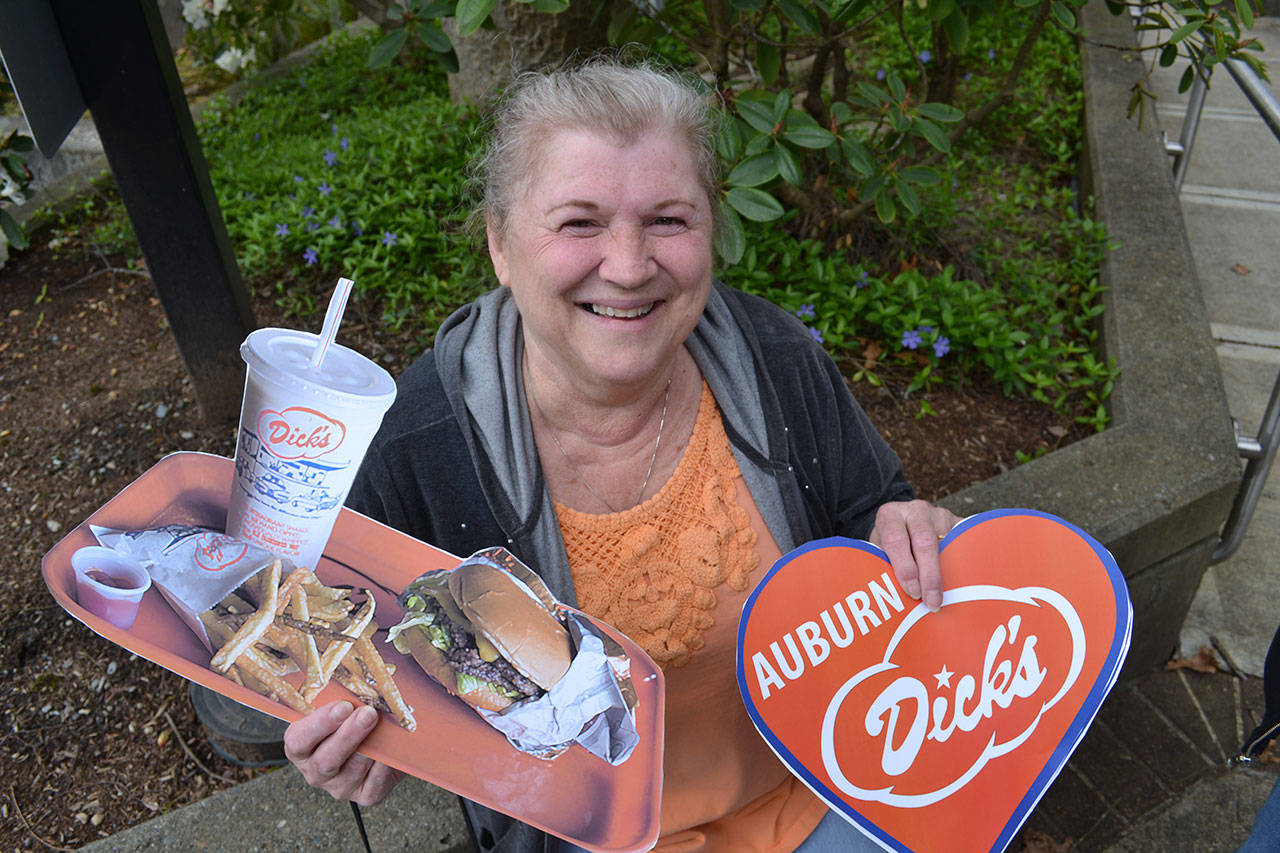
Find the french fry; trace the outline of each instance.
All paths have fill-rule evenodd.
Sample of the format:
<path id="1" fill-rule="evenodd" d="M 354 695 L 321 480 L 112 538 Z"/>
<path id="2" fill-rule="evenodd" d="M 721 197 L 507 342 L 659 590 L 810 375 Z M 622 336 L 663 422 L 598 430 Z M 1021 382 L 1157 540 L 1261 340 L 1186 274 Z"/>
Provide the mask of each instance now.
<path id="1" fill-rule="evenodd" d="M 263 604 L 240 628 L 231 639 L 214 656 L 210 664 L 211 668 L 224 673 L 236 659 L 260 639 L 275 618 L 275 600 L 280 581 L 280 560 L 275 560 L 271 565 L 264 580 L 262 600 Z"/>
<path id="2" fill-rule="evenodd" d="M 330 680 L 335 680 L 362 702 L 392 715 L 400 725 L 412 731 L 417 727 L 413 715 L 394 681 L 395 668 L 384 661 L 373 642 L 375 600 L 368 590 L 359 606 L 350 599 L 351 589 L 326 586 L 305 566 L 282 579 L 278 560 L 261 576 L 256 607 L 235 592 L 201 617 L 211 638 L 219 645 L 210 666 L 250 689 L 306 714 L 313 709 L 313 702 Z M 299 688 L 283 677 L 297 671 L 303 672 Z"/>
<path id="3" fill-rule="evenodd" d="M 310 713 L 315 710 L 314 706 L 283 678 L 274 674 L 260 664 L 258 654 L 251 649 L 235 661 L 237 667 L 246 675 L 259 682 L 270 691 L 269 696 L 302 713 Z"/>
<path id="4" fill-rule="evenodd" d="M 416 730 L 416 723 L 411 709 L 404 700 L 389 671 L 372 641 L 371 631 L 362 634 L 355 644 L 355 653 L 382 697 L 386 701 L 398 723 L 409 731 Z"/>

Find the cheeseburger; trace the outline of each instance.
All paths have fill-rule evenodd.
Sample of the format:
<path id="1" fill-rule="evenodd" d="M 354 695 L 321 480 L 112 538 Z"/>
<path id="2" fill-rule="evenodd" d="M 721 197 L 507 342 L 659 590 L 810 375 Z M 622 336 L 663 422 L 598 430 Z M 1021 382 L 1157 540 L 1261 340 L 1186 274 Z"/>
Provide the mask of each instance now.
<path id="1" fill-rule="evenodd" d="M 465 563 L 452 570 L 430 571 L 417 579 L 399 596 L 406 613 L 401 622 L 389 630 L 389 639 L 400 652 L 412 656 L 425 672 L 456 696 L 477 707 L 497 712 L 519 701 L 540 696 L 557 683 L 571 665 L 571 639 L 563 626 L 530 591 L 504 570 L 481 563 Z"/>

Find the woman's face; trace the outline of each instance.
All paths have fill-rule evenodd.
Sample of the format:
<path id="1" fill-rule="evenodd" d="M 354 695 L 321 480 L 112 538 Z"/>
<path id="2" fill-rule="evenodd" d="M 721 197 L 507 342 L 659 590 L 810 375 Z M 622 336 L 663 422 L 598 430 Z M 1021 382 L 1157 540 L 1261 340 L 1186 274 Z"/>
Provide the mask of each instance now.
<path id="1" fill-rule="evenodd" d="M 698 321 L 707 300 L 711 281 L 713 218 L 690 151 L 673 133 L 652 132 L 623 147 L 589 131 L 565 130 L 544 139 L 528 188 L 511 209 L 505 235 L 489 234 L 490 253 L 499 282 L 510 289 L 522 316 L 527 351 L 533 367 L 558 379 L 601 386 L 641 383 L 661 377 Z"/>

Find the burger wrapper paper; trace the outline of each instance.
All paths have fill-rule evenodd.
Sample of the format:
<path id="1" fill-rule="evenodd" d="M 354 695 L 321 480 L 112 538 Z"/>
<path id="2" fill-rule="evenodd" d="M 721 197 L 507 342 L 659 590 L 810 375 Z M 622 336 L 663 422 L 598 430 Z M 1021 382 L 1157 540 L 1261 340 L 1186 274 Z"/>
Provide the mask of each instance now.
<path id="1" fill-rule="evenodd" d="M 590 620 L 556 600 L 540 577 L 504 548 L 481 550 L 463 562 L 484 562 L 506 571 L 522 583 L 568 629 L 576 650 L 566 674 L 544 696 L 520 702 L 500 712 L 478 709 L 480 714 L 519 750 L 546 758 L 553 758 L 575 743 L 613 766 L 625 762 L 639 741 L 633 712 L 637 698 L 630 676 L 629 659 L 621 647 Z"/>
<path id="2" fill-rule="evenodd" d="M 92 524 L 89 528 L 101 544 L 138 561 L 150 575 L 154 584 L 177 613 L 211 652 L 215 649 L 198 614 L 208 610 L 277 559 L 276 555 L 256 545 L 212 529 L 182 524 L 173 524 L 156 528 L 139 530 L 119 530 Z M 294 565 L 282 559 L 283 573 L 292 572 Z"/>

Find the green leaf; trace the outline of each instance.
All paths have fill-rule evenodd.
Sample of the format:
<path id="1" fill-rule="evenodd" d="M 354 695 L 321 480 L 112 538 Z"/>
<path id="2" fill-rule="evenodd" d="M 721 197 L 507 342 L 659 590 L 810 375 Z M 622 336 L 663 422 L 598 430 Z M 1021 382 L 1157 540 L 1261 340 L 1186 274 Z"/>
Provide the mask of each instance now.
<path id="1" fill-rule="evenodd" d="M 963 53 L 967 45 L 969 37 L 969 25 L 967 17 L 961 10 L 957 9 L 943 20 L 942 25 L 952 49 L 956 54 Z"/>
<path id="2" fill-rule="evenodd" d="M 459 0 L 455 15 L 459 34 L 465 36 L 475 32 L 485 21 L 496 4 L 496 0 Z"/>
<path id="3" fill-rule="evenodd" d="M 13 136 L 10 142 L 10 150 L 21 153 L 29 152 L 34 149 L 34 142 L 32 138 L 24 135 L 19 134 Z"/>
<path id="4" fill-rule="evenodd" d="M 420 23 L 415 26 L 415 33 L 420 39 L 425 44 L 432 50 L 441 53 L 452 51 L 453 47 L 448 37 L 443 31 L 438 22 L 432 21 Z"/>
<path id="5" fill-rule="evenodd" d="M 1194 66 L 1188 66 L 1181 76 L 1178 87 L 1178 93 L 1185 93 L 1191 86 L 1195 76 L 1195 70 Z"/>
<path id="6" fill-rule="evenodd" d="M 1054 17 L 1063 28 L 1070 30 L 1075 30 L 1077 23 L 1074 13 L 1063 3 L 1058 0 L 1054 0 L 1051 6 L 1051 11 Z"/>
<path id="7" fill-rule="evenodd" d="M 821 31 L 821 26 L 816 16 L 805 6 L 791 0 L 778 0 L 777 5 L 794 24 L 804 33 L 808 35 L 818 35 Z"/>
<path id="8" fill-rule="evenodd" d="M 883 104 L 891 102 L 893 100 L 885 90 L 866 81 L 858 81 L 857 88 L 860 94 L 872 104 L 878 103 Z"/>
<path id="9" fill-rule="evenodd" d="M 452 48 L 446 52 L 437 52 L 433 53 L 433 57 L 442 68 L 448 73 L 455 74 L 459 72 L 460 66 L 456 53 Z"/>
<path id="10" fill-rule="evenodd" d="M 775 159 L 777 173 L 786 181 L 795 186 L 799 185 L 803 176 L 802 164 L 800 159 L 786 144 L 776 143 L 773 152 Z"/>
<path id="11" fill-rule="evenodd" d="M 948 135 L 937 125 L 924 118 L 917 118 L 912 127 L 912 131 L 925 138 L 928 143 L 936 149 L 945 153 L 950 151 L 951 145 Z"/>
<path id="12" fill-rule="evenodd" d="M 772 120 L 775 126 L 783 121 L 787 117 L 791 107 L 791 94 L 789 90 L 784 89 L 776 94 L 773 101 L 771 115 Z"/>
<path id="13" fill-rule="evenodd" d="M 2 228 L 8 243 L 18 250 L 23 250 L 30 246 L 21 228 L 13 217 L 4 209 L 0 207 L 0 228 Z"/>
<path id="14" fill-rule="evenodd" d="M 837 140 L 834 134 L 820 127 L 815 124 L 811 126 L 802 126 L 786 130 L 783 135 L 784 139 L 793 144 L 810 149 L 822 149 L 827 147 Z"/>
<path id="15" fill-rule="evenodd" d="M 831 114 L 835 120 L 837 125 L 842 125 L 847 123 L 853 119 L 853 111 L 846 101 L 837 101 L 831 105 L 830 110 Z"/>
<path id="16" fill-rule="evenodd" d="M 777 79 L 780 70 L 781 56 L 778 48 L 771 44 L 757 41 L 755 50 L 757 65 L 762 78 L 766 83 L 772 85 Z"/>
<path id="17" fill-rule="evenodd" d="M 736 105 L 738 113 L 747 124 L 760 133 L 772 135 L 776 122 L 773 116 L 771 98 L 769 104 L 762 103 L 757 99 L 748 99 L 745 95 L 738 98 Z"/>
<path id="18" fill-rule="evenodd" d="M 922 208 L 919 197 L 915 191 L 909 184 L 904 181 L 895 181 L 894 188 L 903 207 L 910 216 L 918 216 Z"/>
<path id="19" fill-rule="evenodd" d="M 1193 19 L 1186 22 L 1175 30 L 1169 38 L 1169 44 L 1176 44 L 1184 40 L 1199 29 L 1202 25 L 1203 21 L 1199 19 Z"/>
<path id="20" fill-rule="evenodd" d="M 772 221 L 782 216 L 784 210 L 781 204 L 771 195 L 759 189 L 743 187 L 733 187 L 726 194 L 726 199 L 731 207 L 742 216 L 753 221 L 764 222 Z"/>
<path id="21" fill-rule="evenodd" d="M 1247 29 L 1251 29 L 1254 25 L 1254 16 L 1250 0 L 1235 0 L 1236 11 L 1242 25 Z"/>
<path id="22" fill-rule="evenodd" d="M 881 192 L 875 198 L 875 207 L 877 215 L 881 222 L 887 224 L 893 222 L 896 217 L 896 207 L 891 197 L 886 192 Z"/>
<path id="23" fill-rule="evenodd" d="M 920 115 L 932 120 L 947 123 L 959 121 L 964 115 L 963 111 L 949 104 L 932 102 L 920 105 L 916 110 Z"/>
<path id="24" fill-rule="evenodd" d="M 856 140 L 851 138 L 846 138 L 841 141 L 841 148 L 850 166 L 860 173 L 865 176 L 872 174 L 875 170 L 874 160 L 866 147 Z"/>
<path id="25" fill-rule="evenodd" d="M 1162 67 L 1169 67 L 1175 62 L 1178 56 L 1178 49 L 1176 45 L 1170 44 L 1166 44 L 1161 50 L 1159 58 L 1159 65 Z"/>
<path id="26" fill-rule="evenodd" d="M 520 2 L 528 2 L 535 9 L 540 12 L 551 14 L 557 14 L 566 10 L 570 4 L 570 0 L 520 0 Z"/>
<path id="27" fill-rule="evenodd" d="M 386 14 L 387 18 L 394 21 L 398 21 L 403 20 L 404 14 L 404 8 L 395 2 L 388 7 Z"/>
<path id="28" fill-rule="evenodd" d="M 744 228 L 741 219 L 730 205 L 720 202 L 720 208 L 722 227 L 717 230 L 714 241 L 716 251 L 725 263 L 730 266 L 735 265 L 741 260 L 746 248 L 746 241 Z"/>
<path id="29" fill-rule="evenodd" d="M 745 159 L 734 168 L 727 177 L 727 181 L 730 185 L 740 187 L 756 187 L 775 179 L 779 174 L 774 153 L 770 150 Z"/>
<path id="30" fill-rule="evenodd" d="M 938 171 L 932 167 L 916 165 L 906 167 L 900 170 L 899 176 L 905 181 L 924 186 L 932 186 L 941 183 L 941 177 Z"/>
<path id="31" fill-rule="evenodd" d="M 887 76 L 888 87 L 893 99 L 899 102 L 903 101 L 906 96 L 906 86 L 900 75 L 895 72 L 890 72 Z"/>
<path id="32" fill-rule="evenodd" d="M 741 131 L 739 122 L 727 117 L 720 121 L 717 129 L 716 142 L 717 151 L 723 162 L 734 162 L 741 157 L 744 144 L 743 135 Z"/>
<path id="33" fill-rule="evenodd" d="M 371 48 L 367 62 L 368 68 L 381 68 L 386 66 L 399 54 L 407 39 L 407 30 L 402 27 L 390 32 L 380 40 Z"/>

